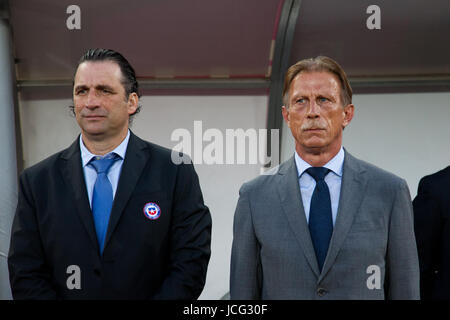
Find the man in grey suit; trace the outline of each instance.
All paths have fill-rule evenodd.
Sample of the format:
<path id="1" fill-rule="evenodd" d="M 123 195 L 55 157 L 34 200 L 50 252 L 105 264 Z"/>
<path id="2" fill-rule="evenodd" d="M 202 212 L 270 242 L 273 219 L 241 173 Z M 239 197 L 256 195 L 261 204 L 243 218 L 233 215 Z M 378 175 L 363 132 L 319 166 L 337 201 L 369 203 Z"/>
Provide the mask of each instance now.
<path id="1" fill-rule="evenodd" d="M 285 78 L 282 114 L 295 140 L 295 151 L 294 156 L 273 170 L 272 175 L 264 175 L 244 184 L 240 190 L 240 195 L 235 214 L 231 264 L 230 299 L 419 299 L 419 267 L 413 225 L 413 214 L 409 190 L 405 180 L 354 157 L 342 147 L 343 130 L 353 118 L 352 91 L 344 71 L 335 61 L 326 57 L 320 56 L 315 58 L 303 60 L 290 67 Z"/>

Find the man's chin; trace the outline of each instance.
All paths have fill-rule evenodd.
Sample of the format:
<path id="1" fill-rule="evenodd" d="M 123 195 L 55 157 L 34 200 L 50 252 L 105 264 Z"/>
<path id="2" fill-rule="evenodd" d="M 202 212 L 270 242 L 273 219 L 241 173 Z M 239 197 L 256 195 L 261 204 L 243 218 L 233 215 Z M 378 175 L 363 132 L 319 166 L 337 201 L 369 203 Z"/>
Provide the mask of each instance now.
<path id="1" fill-rule="evenodd" d="M 313 149 L 317 148 L 319 149 L 325 147 L 327 144 L 325 140 L 321 138 L 314 136 L 316 137 L 311 137 L 311 138 L 305 141 L 304 141 L 303 145 L 308 148 L 313 148 Z"/>
<path id="2" fill-rule="evenodd" d="M 324 150 L 326 150 L 328 145 L 322 140 L 315 140 L 317 141 L 312 141 L 304 142 L 300 145 L 302 145 L 302 149 L 311 154 L 319 154 L 323 153 Z"/>
<path id="3" fill-rule="evenodd" d="M 83 128 L 82 130 L 83 134 L 91 137 L 100 137 L 105 135 L 106 131 L 105 129 L 101 128 Z"/>

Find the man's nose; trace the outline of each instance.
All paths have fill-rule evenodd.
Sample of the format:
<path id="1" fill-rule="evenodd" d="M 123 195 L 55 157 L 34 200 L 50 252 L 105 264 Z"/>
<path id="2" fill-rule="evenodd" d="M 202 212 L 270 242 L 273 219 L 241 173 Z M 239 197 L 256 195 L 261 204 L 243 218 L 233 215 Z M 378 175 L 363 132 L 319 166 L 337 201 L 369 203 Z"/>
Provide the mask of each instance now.
<path id="1" fill-rule="evenodd" d="M 315 118 L 319 116 L 320 114 L 320 107 L 315 100 L 316 99 L 311 99 L 307 110 L 307 116 L 313 118 Z"/>
<path id="2" fill-rule="evenodd" d="M 99 98 L 97 94 L 94 90 L 90 90 L 87 95 L 86 103 L 85 106 L 89 108 L 95 108 L 99 106 Z"/>

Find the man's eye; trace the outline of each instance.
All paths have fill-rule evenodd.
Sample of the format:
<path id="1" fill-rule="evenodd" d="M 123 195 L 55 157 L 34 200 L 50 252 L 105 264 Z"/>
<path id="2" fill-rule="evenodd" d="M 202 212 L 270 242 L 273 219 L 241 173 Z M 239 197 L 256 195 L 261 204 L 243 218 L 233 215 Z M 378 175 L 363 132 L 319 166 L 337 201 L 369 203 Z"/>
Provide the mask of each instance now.
<path id="1" fill-rule="evenodd" d="M 302 104 L 305 103 L 305 99 L 301 98 L 297 100 L 296 103 Z"/>
<path id="2" fill-rule="evenodd" d="M 324 102 L 328 101 L 328 99 L 324 97 L 320 97 L 319 100 L 320 102 Z"/>
<path id="3" fill-rule="evenodd" d="M 77 95 L 81 95 L 86 93 L 86 90 L 84 89 L 80 89 L 76 91 L 76 93 Z"/>

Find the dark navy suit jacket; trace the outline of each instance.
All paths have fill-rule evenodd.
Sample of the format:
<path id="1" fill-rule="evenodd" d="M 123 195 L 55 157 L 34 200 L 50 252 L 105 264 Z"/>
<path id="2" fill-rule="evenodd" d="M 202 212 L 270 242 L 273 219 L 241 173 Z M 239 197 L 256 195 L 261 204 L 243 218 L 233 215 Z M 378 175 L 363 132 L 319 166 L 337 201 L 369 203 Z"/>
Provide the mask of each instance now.
<path id="1" fill-rule="evenodd" d="M 423 177 L 419 182 L 418 193 L 413 202 L 415 221 L 415 232 L 419 256 L 419 260 L 421 275 L 421 295 L 422 299 L 450 299 L 450 166 L 442 170 L 431 175 Z"/>
<path id="2" fill-rule="evenodd" d="M 78 139 L 68 148 L 25 170 L 20 177 L 18 204 L 13 224 L 9 257 L 8 261 L 12 291 L 14 299 L 197 299 L 203 289 L 210 255 L 211 227 L 211 218 L 209 210 L 204 204 L 198 178 L 192 164 L 174 164 L 171 160 L 171 151 L 143 140 L 131 133 L 115 197 L 108 227 L 103 255 L 100 255 L 83 173 Z M 68 269 L 72 265 L 79 266 L 81 273 L 81 289 L 69 289 L 67 285 Z M 161 210 L 159 218 L 154 220 L 147 218 L 143 211 L 145 204 L 155 202 Z"/>

